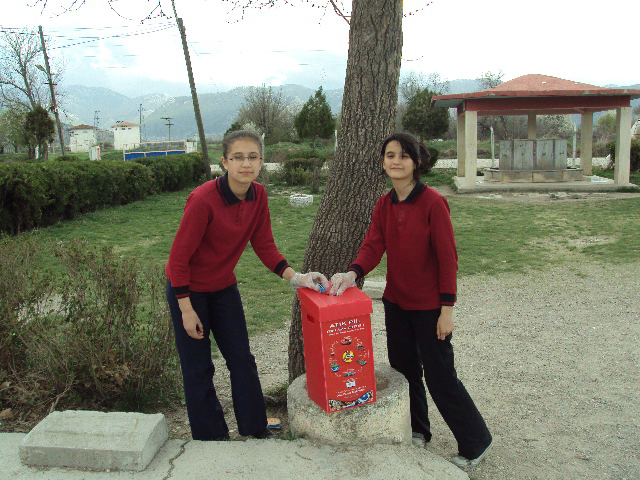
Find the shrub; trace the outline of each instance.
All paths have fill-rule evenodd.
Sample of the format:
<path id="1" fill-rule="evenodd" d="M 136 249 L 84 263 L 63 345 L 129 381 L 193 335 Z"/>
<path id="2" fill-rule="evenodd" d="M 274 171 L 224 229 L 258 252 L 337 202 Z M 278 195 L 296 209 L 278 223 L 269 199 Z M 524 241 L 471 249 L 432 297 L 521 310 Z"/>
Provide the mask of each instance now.
<path id="1" fill-rule="evenodd" d="M 311 148 L 307 148 L 305 149 L 297 149 L 291 150 L 286 152 L 285 157 L 285 161 L 289 160 L 310 159 L 315 158 L 324 161 L 325 156 L 318 150 Z"/>
<path id="2" fill-rule="evenodd" d="M 0 381 L 5 388 L 0 389 L 0 403 L 22 411 L 42 413 L 62 405 L 66 408 L 101 409 L 120 408 L 139 409 L 150 403 L 167 398 L 176 392 L 176 369 L 171 322 L 163 296 L 165 279 L 161 268 L 143 268 L 134 260 L 117 258 L 110 249 L 94 250 L 81 241 L 58 246 L 57 255 L 64 270 L 64 281 L 56 288 L 51 282 L 37 285 L 3 269 L 0 280 L 3 286 L 15 280 L 9 302 L 5 297 L 0 302 L 3 315 L 0 325 L 3 339 L 0 344 Z M 0 244 L 0 259 L 13 258 L 11 265 L 21 272 L 38 270 L 33 245 L 13 241 Z M 30 254 L 16 260 L 15 250 Z"/>
<path id="3" fill-rule="evenodd" d="M 33 163 L 0 163 L 0 231 L 13 234 L 33 228 L 52 224 L 60 220 L 72 218 L 78 214 L 88 212 L 107 205 L 121 205 L 144 198 L 154 190 L 154 181 L 151 171 L 142 165 L 131 162 L 62 162 L 49 161 Z"/>
<path id="4" fill-rule="evenodd" d="M 324 160 L 320 158 L 306 158 L 293 158 L 285 161 L 277 172 L 271 176 L 276 181 L 292 186 L 312 186 L 313 193 L 317 193 L 323 180 L 322 172 L 322 168 L 324 164 Z"/>
<path id="5" fill-rule="evenodd" d="M 640 140 L 632 139 L 631 143 L 630 152 L 630 171 L 635 172 L 640 171 Z M 607 169 L 613 169 L 615 165 L 615 156 L 616 142 L 612 141 L 607 143 L 607 147 L 610 155 L 611 155 L 609 164 L 607 165 Z"/>
<path id="6" fill-rule="evenodd" d="M 439 157 L 440 152 L 435 148 L 433 147 L 426 147 L 430 155 L 430 159 L 429 163 L 425 168 L 424 166 L 423 174 L 425 174 L 429 172 L 436 164 Z"/>
<path id="7" fill-rule="evenodd" d="M 175 191 L 186 187 L 201 179 L 205 174 L 201 154 L 178 154 L 158 157 L 138 158 L 134 162 L 144 165 L 150 169 L 153 173 L 157 187 L 157 191 Z"/>
<path id="8" fill-rule="evenodd" d="M 592 155 L 595 157 L 606 157 L 609 153 L 609 149 L 607 143 L 608 142 L 599 141 L 595 141 L 593 145 Z"/>
<path id="9" fill-rule="evenodd" d="M 135 162 L 113 161 L 57 161 L 14 163 L 0 163 L 0 231 L 14 234 L 37 227 L 44 226 L 110 205 L 121 205 L 142 199 L 154 192 L 181 189 L 203 178 L 205 170 L 200 154 L 183 154 L 157 158 L 141 159 Z"/>
<path id="10" fill-rule="evenodd" d="M 68 162 L 79 161 L 84 161 L 84 160 L 78 157 L 71 155 L 66 155 L 66 154 L 54 158 L 54 159 L 51 160 L 58 161 Z"/>

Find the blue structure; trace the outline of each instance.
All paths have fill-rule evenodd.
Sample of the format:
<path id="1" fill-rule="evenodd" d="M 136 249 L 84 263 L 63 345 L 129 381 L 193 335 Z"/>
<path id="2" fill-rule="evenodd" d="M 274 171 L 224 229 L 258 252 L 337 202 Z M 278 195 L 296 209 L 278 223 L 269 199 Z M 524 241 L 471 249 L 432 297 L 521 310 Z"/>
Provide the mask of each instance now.
<path id="1" fill-rule="evenodd" d="M 124 153 L 124 160 L 127 161 L 133 160 L 137 158 L 146 157 L 167 156 L 165 155 L 183 154 L 187 152 L 184 148 L 180 150 L 153 151 L 147 152 L 130 152 Z"/>

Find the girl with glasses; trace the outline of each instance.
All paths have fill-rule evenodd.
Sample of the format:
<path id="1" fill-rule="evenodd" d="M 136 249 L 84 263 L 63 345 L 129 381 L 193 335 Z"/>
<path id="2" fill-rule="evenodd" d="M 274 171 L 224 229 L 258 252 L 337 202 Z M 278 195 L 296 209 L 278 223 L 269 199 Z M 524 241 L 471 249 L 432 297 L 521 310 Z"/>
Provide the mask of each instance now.
<path id="1" fill-rule="evenodd" d="M 182 219 L 172 246 L 166 268 L 168 281 L 166 293 L 174 326 L 177 348 L 180 360 L 188 415 L 193 438 L 197 440 L 229 440 L 228 427 L 213 383 L 214 367 L 211 357 L 210 334 L 214 339 L 230 373 L 233 406 L 240 434 L 257 438 L 269 438 L 264 400 L 254 357 L 251 352 L 244 313 L 234 271 L 236 264 L 249 241 L 262 262 L 269 270 L 290 282 L 293 288 L 309 287 L 318 291 L 328 288 L 327 278 L 316 272 L 297 274 L 276 247 L 272 233 L 266 189 L 255 181 L 262 167 L 262 141 L 251 131 L 236 131 L 227 135 L 223 141 L 222 165 L 226 171 L 225 175 L 200 185 L 188 196 Z"/>
<path id="2" fill-rule="evenodd" d="M 372 216 L 372 221 L 357 257 L 346 273 L 337 273 L 331 279 L 331 294 L 339 295 L 378 265 L 385 251 L 387 256 L 387 282 L 383 297 L 389 364 L 405 376 L 409 384 L 411 423 L 416 443 L 427 443 L 431 437 L 426 394 L 423 378 L 438 409 L 457 440 L 459 452 L 452 462 L 461 467 L 475 466 L 484 456 L 492 441 L 491 435 L 480 413 L 456 374 L 451 340 L 454 327 L 453 308 L 456 298 L 457 252 L 447 199 L 420 181 L 420 173 L 429 163 L 430 157 L 425 147 L 409 134 L 390 135 L 382 144 L 382 168 L 393 184 L 393 189 L 377 201 Z"/>

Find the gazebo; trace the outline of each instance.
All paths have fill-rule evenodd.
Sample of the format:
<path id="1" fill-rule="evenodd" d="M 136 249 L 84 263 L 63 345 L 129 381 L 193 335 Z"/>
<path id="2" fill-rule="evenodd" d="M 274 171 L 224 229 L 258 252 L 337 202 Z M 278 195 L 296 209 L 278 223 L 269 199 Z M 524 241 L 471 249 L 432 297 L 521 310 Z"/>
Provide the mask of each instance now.
<path id="1" fill-rule="evenodd" d="M 620 185 L 630 184 L 631 99 L 640 98 L 640 90 L 607 88 L 590 85 L 539 74 L 532 74 L 519 77 L 490 89 L 469 93 L 433 96 L 431 106 L 457 108 L 457 123 L 458 181 L 461 186 L 471 187 L 476 185 L 477 163 L 477 116 L 528 115 L 528 139 L 536 140 L 536 115 L 581 114 L 581 136 L 580 151 L 581 165 L 584 175 L 592 175 L 593 112 L 616 110 L 616 141 L 614 183 Z"/>

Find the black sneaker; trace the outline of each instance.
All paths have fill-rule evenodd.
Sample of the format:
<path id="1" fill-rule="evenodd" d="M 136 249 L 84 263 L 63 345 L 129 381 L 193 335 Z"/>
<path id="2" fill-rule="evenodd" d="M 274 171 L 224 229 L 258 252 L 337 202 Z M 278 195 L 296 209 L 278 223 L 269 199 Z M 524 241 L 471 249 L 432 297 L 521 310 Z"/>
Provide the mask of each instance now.
<path id="1" fill-rule="evenodd" d="M 273 439 L 277 437 L 269 430 L 270 429 L 265 428 L 265 429 L 261 431 L 254 434 L 248 436 L 258 439 L 264 440 Z"/>
<path id="2" fill-rule="evenodd" d="M 219 436 L 212 439 L 210 440 L 213 441 L 226 441 L 230 440 L 230 436 L 228 432 L 224 434 Z"/>

